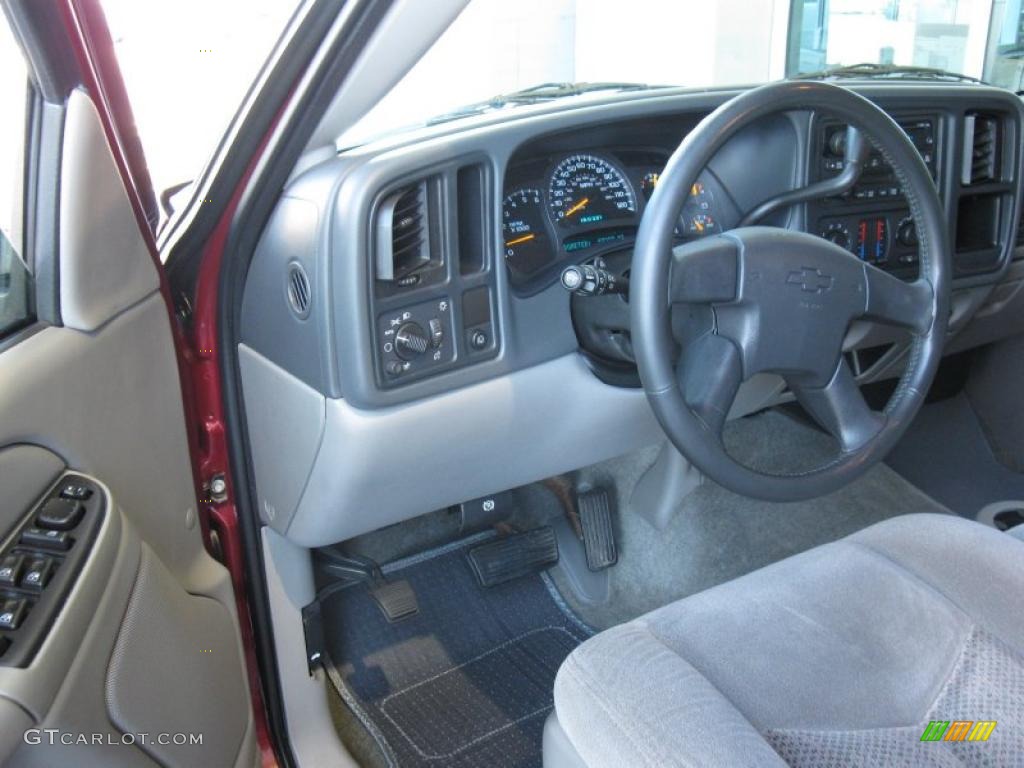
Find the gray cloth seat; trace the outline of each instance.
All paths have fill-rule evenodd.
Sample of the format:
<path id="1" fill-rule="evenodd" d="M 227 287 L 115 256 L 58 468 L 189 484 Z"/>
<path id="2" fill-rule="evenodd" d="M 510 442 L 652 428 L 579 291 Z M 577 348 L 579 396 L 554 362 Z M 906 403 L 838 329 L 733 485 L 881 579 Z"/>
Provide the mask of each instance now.
<path id="1" fill-rule="evenodd" d="M 1024 542 L 976 523 L 945 515 L 909 515 L 882 522 L 840 541 L 799 554 L 596 635 L 575 650 L 560 668 L 555 685 L 555 709 L 545 737 L 545 767 L 700 766 L 1024 766 Z M 987 742 L 921 742 L 921 735 L 930 721 L 998 721 Z"/>

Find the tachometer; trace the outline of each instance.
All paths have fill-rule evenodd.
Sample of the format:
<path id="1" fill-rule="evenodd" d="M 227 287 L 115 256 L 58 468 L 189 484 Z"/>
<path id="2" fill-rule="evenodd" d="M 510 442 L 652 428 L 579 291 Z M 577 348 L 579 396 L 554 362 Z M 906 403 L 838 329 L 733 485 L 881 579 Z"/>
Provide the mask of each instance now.
<path id="1" fill-rule="evenodd" d="M 514 191 L 503 199 L 503 233 L 506 261 L 512 269 L 521 274 L 529 275 L 547 264 L 554 256 L 545 228 L 543 205 L 541 192 L 534 188 L 525 188 Z"/>
<path id="2" fill-rule="evenodd" d="M 551 176 L 549 190 L 549 204 L 552 215 L 559 224 L 565 226 L 597 225 L 604 222 L 633 216 L 636 212 L 636 201 L 632 187 L 623 174 L 607 160 L 590 154 L 577 154 L 565 158 L 557 165 Z"/>

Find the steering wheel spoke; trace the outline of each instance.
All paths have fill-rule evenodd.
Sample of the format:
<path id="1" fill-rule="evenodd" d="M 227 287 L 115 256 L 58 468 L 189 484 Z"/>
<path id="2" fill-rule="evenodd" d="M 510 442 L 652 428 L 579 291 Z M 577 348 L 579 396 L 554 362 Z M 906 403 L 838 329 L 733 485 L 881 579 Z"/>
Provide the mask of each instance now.
<path id="1" fill-rule="evenodd" d="M 831 380 L 823 387 L 807 386 L 797 377 L 786 380 L 797 399 L 816 421 L 839 441 L 843 453 L 853 453 L 864 446 L 880 433 L 886 422 L 885 414 L 872 410 L 865 400 L 848 365 L 841 359 Z"/>
<path id="2" fill-rule="evenodd" d="M 866 292 L 864 317 L 902 327 L 918 335 L 923 335 L 931 329 L 933 321 L 933 303 L 934 293 L 931 283 L 922 278 L 909 283 L 866 263 L 864 269 Z"/>
<path id="3" fill-rule="evenodd" d="M 742 380 L 742 363 L 739 351 L 734 343 L 724 336 L 708 333 L 687 345 L 677 368 L 680 386 L 687 405 L 713 435 L 720 440 L 725 422 Z"/>
<path id="4" fill-rule="evenodd" d="M 725 235 L 708 238 L 677 246 L 672 251 L 670 283 L 670 298 L 673 303 L 719 303 L 731 301 L 736 298 L 739 277 L 737 241 Z"/>

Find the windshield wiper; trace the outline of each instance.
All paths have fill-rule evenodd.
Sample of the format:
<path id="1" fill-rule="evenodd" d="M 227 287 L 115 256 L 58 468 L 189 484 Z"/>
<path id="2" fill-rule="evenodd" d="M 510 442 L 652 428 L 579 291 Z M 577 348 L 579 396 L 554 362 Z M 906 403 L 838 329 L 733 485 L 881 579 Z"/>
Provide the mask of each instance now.
<path id="1" fill-rule="evenodd" d="M 550 82 L 540 84 L 516 91 L 497 95 L 485 100 L 467 105 L 431 118 L 426 122 L 427 126 L 476 115 L 511 105 L 532 104 L 573 96 L 602 91 L 633 91 L 667 87 L 662 85 L 653 85 L 630 82 L 610 82 Z"/>
<path id="2" fill-rule="evenodd" d="M 980 78 L 936 68 L 905 65 L 883 64 L 864 62 L 856 64 L 836 66 L 813 72 L 796 74 L 789 79 L 864 78 L 894 78 L 944 80 L 952 80 L 979 83 L 985 83 Z"/>

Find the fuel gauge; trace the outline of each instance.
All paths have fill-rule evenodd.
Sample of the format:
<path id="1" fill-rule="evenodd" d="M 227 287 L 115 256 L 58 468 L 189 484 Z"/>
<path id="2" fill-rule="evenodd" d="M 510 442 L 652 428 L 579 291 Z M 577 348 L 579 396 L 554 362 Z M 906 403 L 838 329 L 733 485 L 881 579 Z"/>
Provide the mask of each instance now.
<path id="1" fill-rule="evenodd" d="M 641 190 L 645 200 L 649 200 L 653 194 L 660 178 L 660 173 L 656 172 L 649 172 L 642 177 L 641 184 Z"/>
<path id="2" fill-rule="evenodd" d="M 683 218 L 683 230 L 682 234 L 701 237 L 717 232 L 717 223 L 710 213 L 698 212 Z"/>

